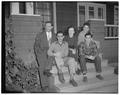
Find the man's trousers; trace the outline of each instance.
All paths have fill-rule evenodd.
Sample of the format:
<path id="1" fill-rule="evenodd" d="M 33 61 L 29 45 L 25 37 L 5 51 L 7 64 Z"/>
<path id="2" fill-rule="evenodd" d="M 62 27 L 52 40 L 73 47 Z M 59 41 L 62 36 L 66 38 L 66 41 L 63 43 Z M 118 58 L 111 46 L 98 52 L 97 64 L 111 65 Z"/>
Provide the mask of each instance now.
<path id="1" fill-rule="evenodd" d="M 82 73 L 87 73 L 87 69 L 86 64 L 87 62 L 92 63 L 94 63 L 95 69 L 97 73 L 101 73 L 102 72 L 101 67 L 101 58 L 98 56 L 96 56 L 94 60 L 92 60 L 84 57 L 86 56 L 82 55 L 79 57 L 79 62 L 81 69 Z"/>

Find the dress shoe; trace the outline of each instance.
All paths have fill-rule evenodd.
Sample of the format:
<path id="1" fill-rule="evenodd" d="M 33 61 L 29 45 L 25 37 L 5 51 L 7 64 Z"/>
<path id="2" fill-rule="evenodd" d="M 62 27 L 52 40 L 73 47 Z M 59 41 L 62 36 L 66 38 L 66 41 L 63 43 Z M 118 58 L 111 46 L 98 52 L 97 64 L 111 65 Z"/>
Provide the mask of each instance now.
<path id="1" fill-rule="evenodd" d="M 78 85 L 77 82 L 73 79 L 68 82 L 73 85 L 75 87 L 79 86 Z"/>
<path id="2" fill-rule="evenodd" d="M 84 76 L 83 78 L 83 82 L 87 82 L 88 81 L 87 76 Z"/>
<path id="3" fill-rule="evenodd" d="M 81 74 L 81 70 L 79 69 L 77 69 L 76 72 L 77 75 L 80 75 Z"/>
<path id="4" fill-rule="evenodd" d="M 98 80 L 103 80 L 104 78 L 100 75 L 96 75 L 96 78 L 100 79 Z"/>
<path id="5" fill-rule="evenodd" d="M 58 73 L 58 77 L 60 82 L 63 83 L 65 83 L 65 79 L 64 78 L 63 73 Z"/>

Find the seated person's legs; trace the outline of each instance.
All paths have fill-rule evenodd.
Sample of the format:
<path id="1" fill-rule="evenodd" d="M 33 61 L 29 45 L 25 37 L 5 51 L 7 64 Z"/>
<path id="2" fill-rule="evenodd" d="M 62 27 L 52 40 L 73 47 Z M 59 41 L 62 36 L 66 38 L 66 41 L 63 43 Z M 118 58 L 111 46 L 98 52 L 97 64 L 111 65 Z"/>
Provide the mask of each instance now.
<path id="1" fill-rule="evenodd" d="M 56 65 L 58 72 L 58 77 L 60 82 L 63 83 L 65 82 L 64 77 L 62 71 L 62 67 L 64 66 L 64 62 L 62 58 L 56 57 L 55 56 Z"/>
<path id="2" fill-rule="evenodd" d="M 75 58 L 70 57 L 66 57 L 65 59 L 64 57 L 64 62 L 65 66 L 67 66 L 69 71 L 70 77 L 70 84 L 74 85 L 72 86 L 77 86 L 77 84 L 74 79 L 75 72 L 77 64 L 77 62 L 73 59 Z"/>
<path id="3" fill-rule="evenodd" d="M 96 56 L 94 60 L 96 72 L 97 73 L 96 76 L 98 79 L 103 80 L 103 77 L 101 75 L 102 70 L 101 67 L 101 58 L 98 56 Z"/>
<path id="4" fill-rule="evenodd" d="M 86 82 L 87 80 L 87 75 L 86 77 L 87 70 L 86 63 L 86 59 L 84 55 L 81 55 L 79 58 L 79 62 L 81 70 L 83 74 L 83 81 Z"/>
<path id="5" fill-rule="evenodd" d="M 98 79 L 103 80 L 103 77 L 101 75 L 102 70 L 101 69 L 101 58 L 98 56 L 96 56 L 94 60 L 93 60 L 86 58 L 85 57 L 86 62 L 94 63 L 96 71 L 96 76 Z"/>
<path id="6" fill-rule="evenodd" d="M 82 54 L 79 58 L 79 62 L 81 69 L 82 73 L 87 73 L 86 60 L 85 56 L 83 55 Z"/>

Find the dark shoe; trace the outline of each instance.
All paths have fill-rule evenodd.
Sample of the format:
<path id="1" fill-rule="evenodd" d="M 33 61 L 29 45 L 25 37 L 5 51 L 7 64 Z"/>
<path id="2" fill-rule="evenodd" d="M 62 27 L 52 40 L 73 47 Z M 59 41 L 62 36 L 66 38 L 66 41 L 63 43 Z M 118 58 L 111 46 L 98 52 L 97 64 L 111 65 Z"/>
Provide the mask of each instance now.
<path id="1" fill-rule="evenodd" d="M 71 79 L 69 83 L 73 85 L 75 87 L 79 86 L 78 85 L 77 83 L 73 78 L 72 81 Z"/>
<path id="2" fill-rule="evenodd" d="M 79 69 L 77 69 L 76 72 L 77 75 L 80 75 L 81 74 L 81 70 Z"/>
<path id="3" fill-rule="evenodd" d="M 103 80 L 104 78 L 100 75 L 96 75 L 96 78 L 100 79 L 98 80 Z"/>
<path id="4" fill-rule="evenodd" d="M 63 73 L 58 73 L 58 77 L 60 82 L 63 83 L 65 83 L 65 79 L 64 78 Z"/>
<path id="5" fill-rule="evenodd" d="M 84 78 L 83 76 L 83 82 L 87 82 L 88 80 L 86 75 Z"/>
<path id="6" fill-rule="evenodd" d="M 46 70 L 42 73 L 48 77 L 52 76 L 52 72 L 51 74 L 50 70 Z"/>

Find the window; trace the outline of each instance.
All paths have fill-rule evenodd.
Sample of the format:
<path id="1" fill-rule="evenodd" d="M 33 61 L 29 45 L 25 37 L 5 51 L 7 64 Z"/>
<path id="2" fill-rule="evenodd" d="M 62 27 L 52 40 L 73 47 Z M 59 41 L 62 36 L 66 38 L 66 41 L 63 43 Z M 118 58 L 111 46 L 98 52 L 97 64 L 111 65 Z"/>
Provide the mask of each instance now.
<path id="1" fill-rule="evenodd" d="M 118 38 L 118 25 L 105 25 L 105 39 L 114 39 Z"/>
<path id="2" fill-rule="evenodd" d="M 51 20 L 51 9 L 50 11 L 51 7 L 51 3 L 47 3 L 39 2 L 34 2 L 33 7 L 34 5 L 34 14 L 41 15 L 44 20 L 46 21 Z"/>
<path id="3" fill-rule="evenodd" d="M 98 8 L 98 19 L 103 19 L 103 8 Z"/>
<path id="4" fill-rule="evenodd" d="M 114 24 L 117 25 L 118 25 L 118 6 L 114 6 Z"/>
<path id="5" fill-rule="evenodd" d="M 89 19 L 94 19 L 95 18 L 94 15 L 94 7 L 89 7 Z"/>
<path id="6" fill-rule="evenodd" d="M 83 24 L 84 24 L 85 20 L 85 6 L 79 6 L 79 16 L 80 14 L 79 18 L 80 26 L 81 28 Z"/>
<path id="7" fill-rule="evenodd" d="M 80 21 L 78 23 L 78 27 L 81 27 L 85 21 L 92 20 L 104 20 L 106 24 L 106 5 L 105 4 L 93 3 L 85 3 L 81 2 L 76 5 L 80 7 L 77 7 L 78 13 L 78 20 L 76 21 Z"/>
<path id="8" fill-rule="evenodd" d="M 11 2 L 12 7 L 11 11 L 12 9 L 11 14 L 15 15 L 13 14 L 20 15 L 29 15 L 38 16 L 42 16 L 42 20 L 45 21 L 51 21 L 52 15 L 52 10 L 51 12 L 52 8 L 52 3 L 42 2 L 13 2 L 12 4 Z"/>
<path id="9" fill-rule="evenodd" d="M 118 30 L 119 32 L 118 27 L 118 6 L 114 6 L 114 25 L 105 25 L 105 39 L 118 39 Z"/>
<path id="10" fill-rule="evenodd" d="M 19 13 L 24 14 L 26 14 L 26 3 L 24 2 L 20 2 L 19 5 Z"/>

